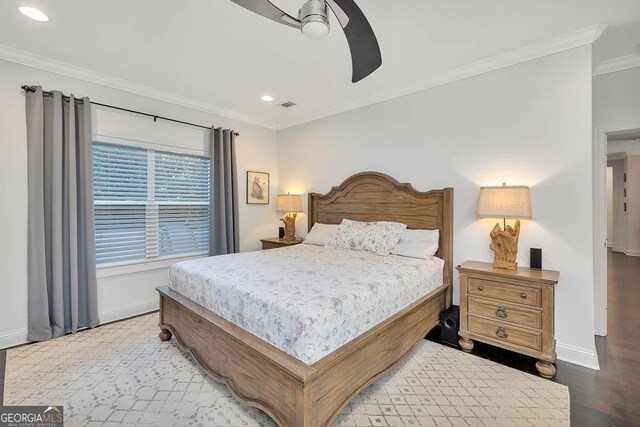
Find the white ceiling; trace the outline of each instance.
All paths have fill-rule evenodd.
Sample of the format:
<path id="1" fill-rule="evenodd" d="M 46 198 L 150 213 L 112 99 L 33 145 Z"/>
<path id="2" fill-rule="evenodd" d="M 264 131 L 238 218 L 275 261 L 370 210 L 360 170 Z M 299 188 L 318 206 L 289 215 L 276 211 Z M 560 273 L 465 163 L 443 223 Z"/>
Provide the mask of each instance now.
<path id="1" fill-rule="evenodd" d="M 352 84 L 350 57 L 344 35 L 334 19 L 331 34 L 321 41 L 307 40 L 296 30 L 258 16 L 226 0 L 1 0 L 0 5 L 0 43 L 9 46 L 239 112 L 273 123 L 291 121 L 299 117 L 372 97 L 476 61 L 597 24 L 619 25 L 640 20 L 640 0 L 357 0 L 376 32 L 382 50 L 383 64 L 373 75 L 357 84 Z M 28 20 L 17 11 L 23 4 L 38 7 L 52 18 L 47 24 Z M 294 15 L 304 0 L 273 0 L 283 10 Z M 277 101 L 270 104 L 260 101 L 260 95 L 271 93 Z M 297 102 L 296 108 L 284 109 L 276 105 L 287 100 Z"/>

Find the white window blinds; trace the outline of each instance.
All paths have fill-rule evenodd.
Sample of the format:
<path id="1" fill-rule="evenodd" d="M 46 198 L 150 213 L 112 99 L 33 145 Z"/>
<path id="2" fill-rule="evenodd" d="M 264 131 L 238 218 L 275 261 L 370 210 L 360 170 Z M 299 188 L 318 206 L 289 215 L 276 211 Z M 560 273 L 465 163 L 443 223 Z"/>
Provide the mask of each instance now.
<path id="1" fill-rule="evenodd" d="M 93 142 L 93 167 L 97 265 L 102 266 L 150 261 L 172 257 L 204 254 L 208 253 L 209 227 L 209 173 L 210 163 L 207 157 L 136 148 L 128 146 Z"/>

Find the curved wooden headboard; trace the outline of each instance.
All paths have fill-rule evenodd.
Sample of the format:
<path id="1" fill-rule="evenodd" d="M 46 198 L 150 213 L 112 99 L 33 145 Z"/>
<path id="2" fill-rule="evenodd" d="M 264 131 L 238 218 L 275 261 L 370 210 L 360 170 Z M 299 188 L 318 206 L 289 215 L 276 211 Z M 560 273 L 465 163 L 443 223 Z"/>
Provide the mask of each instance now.
<path id="1" fill-rule="evenodd" d="M 378 172 L 361 172 L 348 178 L 340 185 L 332 188 L 327 194 L 310 193 L 308 206 L 309 214 L 309 231 L 316 222 L 331 224 L 339 224 L 344 218 L 359 221 L 392 221 L 406 224 L 411 229 L 438 229 L 440 233 L 439 249 L 436 255 L 445 260 L 444 283 L 450 284 L 449 303 L 451 299 L 453 271 L 452 259 L 453 255 L 453 188 L 448 188 L 419 192 L 409 183 L 401 183 L 389 176 Z"/>

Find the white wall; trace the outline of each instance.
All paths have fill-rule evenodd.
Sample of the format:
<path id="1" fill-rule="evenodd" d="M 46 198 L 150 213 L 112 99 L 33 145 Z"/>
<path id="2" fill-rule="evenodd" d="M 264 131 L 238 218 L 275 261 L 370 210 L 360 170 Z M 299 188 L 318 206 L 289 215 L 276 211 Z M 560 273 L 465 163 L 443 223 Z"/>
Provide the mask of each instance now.
<path id="1" fill-rule="evenodd" d="M 640 66 L 632 69 L 596 76 L 593 79 L 593 124 L 596 129 L 610 128 L 640 121 Z"/>
<path id="2" fill-rule="evenodd" d="M 2 239 L 0 243 L 0 291 L 3 297 L 0 307 L 0 348 L 24 342 L 26 335 L 27 295 L 27 158 L 24 96 L 19 87 L 23 84 L 38 84 L 47 89 L 55 89 L 78 96 L 89 96 L 92 100 L 203 124 L 234 128 L 241 134 L 237 141 L 240 202 L 240 247 L 242 251 L 259 249 L 261 237 L 276 235 L 279 217 L 273 208 L 277 184 L 277 157 L 276 132 L 262 128 L 86 82 L 0 60 L 0 140 L 2 151 L 0 158 L 0 223 L 2 227 Z M 156 286 L 166 284 L 166 267 L 155 270 L 98 278 L 98 303 L 101 321 L 109 321 L 157 308 Z M 154 124 L 152 120 L 123 113 L 94 109 L 94 132 L 138 140 L 158 140 L 192 149 L 203 149 L 204 132 L 188 127 L 160 122 Z M 246 170 L 259 170 L 271 173 L 272 203 L 268 206 L 249 206 L 244 203 Z"/>
<path id="3" fill-rule="evenodd" d="M 609 247 L 613 247 L 614 243 L 614 195 L 613 172 L 613 166 L 607 168 L 607 174 L 606 178 L 607 182 L 606 194 L 607 200 L 607 243 Z"/>
<path id="4" fill-rule="evenodd" d="M 626 158 L 626 165 L 627 181 L 625 186 L 627 191 L 627 198 L 626 196 L 627 208 L 626 214 L 628 234 L 626 254 L 632 256 L 640 256 L 640 155 L 633 155 Z"/>
<path id="5" fill-rule="evenodd" d="M 626 155 L 640 155 L 640 142 L 637 140 L 613 140 L 615 141 L 607 140 L 607 154 L 616 154 L 623 153 Z"/>
<path id="6" fill-rule="evenodd" d="M 533 220 L 523 222 L 518 260 L 520 265 L 527 266 L 529 247 L 543 247 L 544 267 L 561 271 L 556 294 L 556 334 L 559 358 L 594 367 L 598 365 L 594 342 L 593 279 L 590 267 L 593 258 L 592 227 L 592 169 L 591 46 L 586 46 L 468 79 L 279 131 L 278 138 L 279 190 L 295 193 L 325 192 L 352 174 L 363 170 L 374 170 L 386 173 L 421 190 L 451 186 L 455 188 L 454 229 L 454 264 L 469 260 L 492 261 L 489 234 L 493 221 L 477 219 L 475 210 L 480 186 L 506 183 L 531 186 Z M 298 235 L 305 235 L 306 218 L 298 222 Z M 458 302 L 458 278 L 455 274 L 454 297 Z"/>

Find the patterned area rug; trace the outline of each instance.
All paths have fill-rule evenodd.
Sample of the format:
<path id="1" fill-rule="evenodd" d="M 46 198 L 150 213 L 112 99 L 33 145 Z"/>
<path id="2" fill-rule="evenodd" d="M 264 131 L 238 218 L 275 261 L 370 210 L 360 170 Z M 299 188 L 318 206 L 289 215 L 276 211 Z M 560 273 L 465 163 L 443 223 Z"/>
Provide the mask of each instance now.
<path id="1" fill-rule="evenodd" d="M 90 426 L 98 425 L 227 426 L 274 426 L 273 420 L 259 410 L 245 407 L 235 400 L 226 388 L 205 376 L 188 356 L 181 352 L 174 340 L 164 343 L 158 340 L 157 313 L 62 337 L 53 341 L 21 347 L 8 351 L 5 387 L 5 405 L 64 405 L 66 425 Z M 569 393 L 565 386 L 424 340 L 412 355 L 398 368 L 363 391 L 345 410 L 335 423 L 341 426 L 503 426 L 563 426 L 569 424 Z"/>

